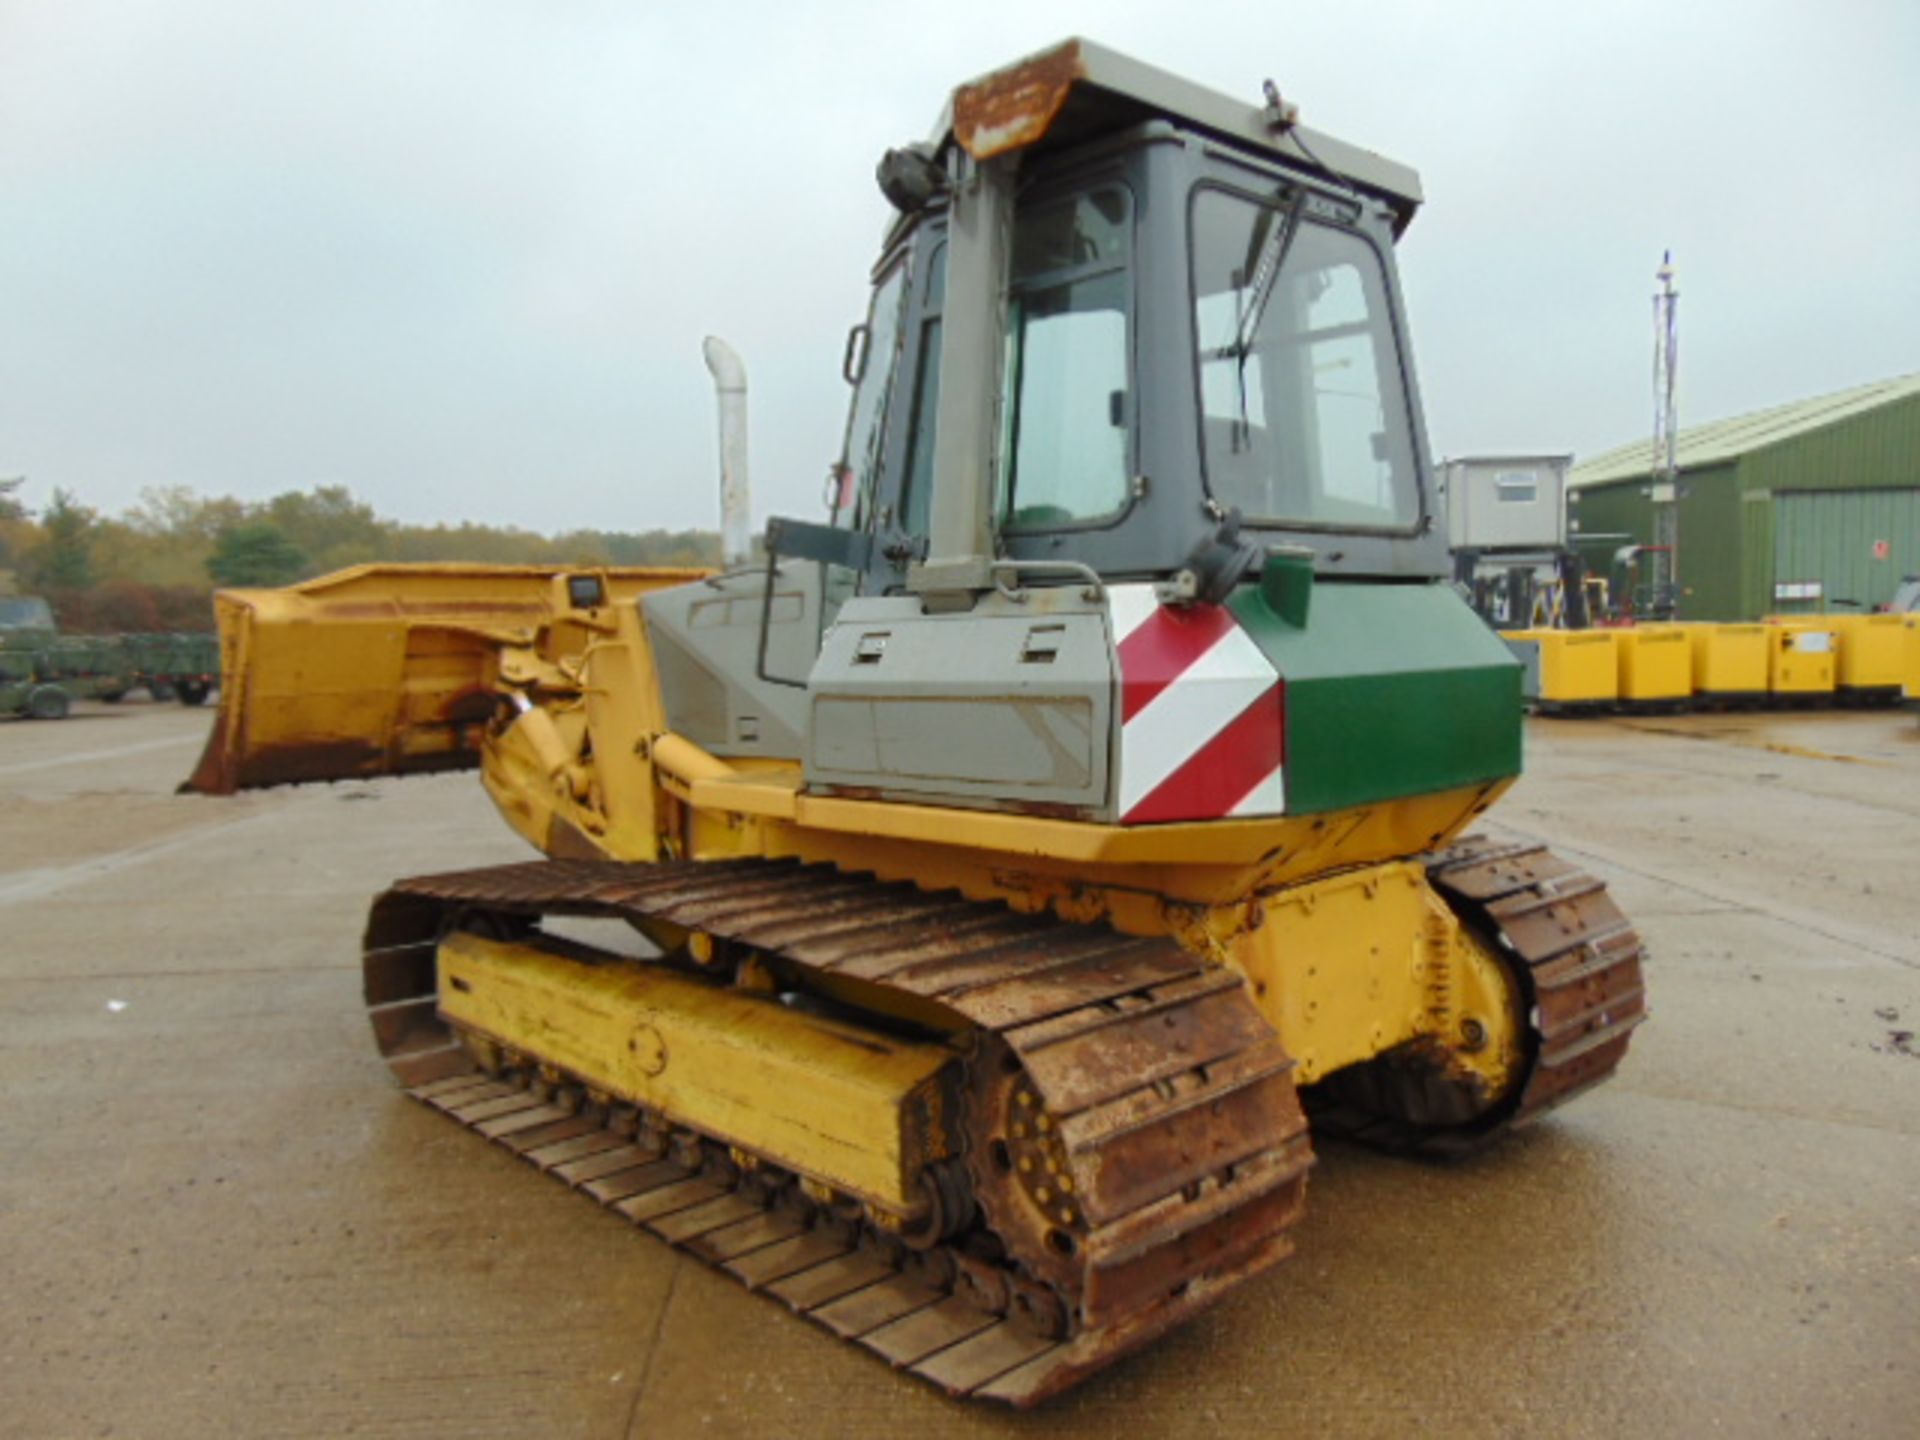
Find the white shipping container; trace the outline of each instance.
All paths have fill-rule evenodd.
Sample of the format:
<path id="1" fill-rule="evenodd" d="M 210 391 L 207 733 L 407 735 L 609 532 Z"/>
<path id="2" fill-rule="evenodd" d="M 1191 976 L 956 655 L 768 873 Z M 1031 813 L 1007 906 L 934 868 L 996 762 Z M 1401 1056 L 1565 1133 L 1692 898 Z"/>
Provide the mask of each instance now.
<path id="1" fill-rule="evenodd" d="M 1448 518 L 1449 545 L 1452 549 L 1511 550 L 1516 549 L 1549 550 L 1564 547 L 1566 537 L 1565 480 L 1572 456 L 1476 457 L 1444 461 L 1441 467 L 1441 487 Z"/>

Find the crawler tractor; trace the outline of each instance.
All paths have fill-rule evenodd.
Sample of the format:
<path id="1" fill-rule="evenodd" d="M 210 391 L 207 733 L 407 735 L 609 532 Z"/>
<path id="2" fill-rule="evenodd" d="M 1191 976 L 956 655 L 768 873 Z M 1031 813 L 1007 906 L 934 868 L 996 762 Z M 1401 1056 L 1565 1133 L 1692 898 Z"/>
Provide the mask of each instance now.
<path id="1" fill-rule="evenodd" d="M 407 1093 L 737 1279 L 947 1391 L 1026 1406 L 1066 1388 L 1281 1261 L 1305 1198 L 1315 1132 L 1427 1157 L 1469 1153 L 1609 1077 L 1643 1014 L 1640 941 L 1596 880 L 1536 846 L 1459 838 L 1521 771 L 1520 670 L 1449 584 L 1393 256 L 1421 198 L 1411 170 L 1305 127 L 1273 88 L 1249 105 L 1076 40 L 956 89 L 931 141 L 887 152 L 878 175 L 895 212 L 846 361 L 852 409 L 824 523 L 774 520 L 749 561 L 735 483 L 723 571 L 372 566 L 288 589 L 222 594 L 222 709 L 192 785 L 206 791 L 476 766 L 501 813 L 544 859 L 400 881 L 374 902 L 365 932 L 365 996 L 380 1049 Z M 730 408 L 744 385 L 722 346 L 709 351 Z"/>

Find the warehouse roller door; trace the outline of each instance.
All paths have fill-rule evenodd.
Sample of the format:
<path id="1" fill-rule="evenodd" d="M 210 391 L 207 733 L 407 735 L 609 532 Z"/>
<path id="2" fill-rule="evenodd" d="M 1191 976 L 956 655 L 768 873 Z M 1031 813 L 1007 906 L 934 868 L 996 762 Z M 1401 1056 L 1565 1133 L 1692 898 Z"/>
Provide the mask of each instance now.
<path id="1" fill-rule="evenodd" d="M 1821 601 L 1838 609 L 1840 601 L 1854 601 L 1869 609 L 1889 600 L 1903 576 L 1920 573 L 1920 489 L 1777 492 L 1775 498 L 1774 604 L 1781 610 L 1818 609 Z M 1795 592 L 1782 587 L 1815 585 Z"/>

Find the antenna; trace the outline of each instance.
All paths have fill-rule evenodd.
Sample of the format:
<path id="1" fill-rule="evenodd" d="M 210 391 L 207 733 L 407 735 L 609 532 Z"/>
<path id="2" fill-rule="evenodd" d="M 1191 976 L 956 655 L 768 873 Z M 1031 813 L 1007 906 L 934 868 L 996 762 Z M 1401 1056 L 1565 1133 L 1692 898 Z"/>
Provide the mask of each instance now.
<path id="1" fill-rule="evenodd" d="M 1654 412 L 1650 494 L 1653 510 L 1653 570 L 1649 609 L 1657 617 L 1671 616 L 1677 610 L 1679 594 L 1679 492 L 1677 462 L 1677 413 L 1676 384 L 1678 344 L 1676 271 L 1668 249 L 1654 275 L 1660 286 L 1653 296 L 1654 330 L 1653 383 Z"/>

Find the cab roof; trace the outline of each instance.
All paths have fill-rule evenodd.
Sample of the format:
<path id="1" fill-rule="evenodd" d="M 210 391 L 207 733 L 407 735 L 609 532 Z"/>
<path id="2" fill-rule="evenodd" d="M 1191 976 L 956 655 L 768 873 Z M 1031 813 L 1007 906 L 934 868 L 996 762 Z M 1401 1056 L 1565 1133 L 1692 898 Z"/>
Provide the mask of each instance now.
<path id="1" fill-rule="evenodd" d="M 1205 133 L 1232 145 L 1294 164 L 1333 171 L 1351 185 L 1379 197 L 1394 211 L 1396 232 L 1404 229 L 1423 200 L 1418 174 L 1406 165 L 1297 124 L 1291 107 L 1273 103 L 1254 105 L 1076 37 L 956 88 L 939 122 L 935 138 L 937 145 L 958 144 L 978 161 L 1029 147 L 1055 148 L 1157 117 Z"/>

